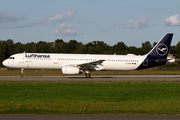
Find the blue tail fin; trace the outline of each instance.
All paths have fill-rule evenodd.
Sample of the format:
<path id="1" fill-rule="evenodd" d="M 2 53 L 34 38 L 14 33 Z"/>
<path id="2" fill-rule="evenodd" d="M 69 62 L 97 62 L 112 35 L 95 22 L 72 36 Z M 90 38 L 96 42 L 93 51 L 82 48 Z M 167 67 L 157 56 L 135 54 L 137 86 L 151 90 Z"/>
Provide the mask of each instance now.
<path id="1" fill-rule="evenodd" d="M 167 60 L 167 56 L 169 51 L 171 42 L 172 40 L 173 34 L 171 33 L 167 33 L 153 48 L 147 55 L 146 53 L 146 57 L 139 67 L 136 69 L 141 69 L 153 67 L 166 64 Z"/>
<path id="2" fill-rule="evenodd" d="M 151 56 L 163 58 L 167 58 L 167 57 L 169 50 L 171 42 L 173 35 L 172 33 L 169 33 L 165 34 L 165 35 L 154 47 L 148 54 L 148 56 Z"/>

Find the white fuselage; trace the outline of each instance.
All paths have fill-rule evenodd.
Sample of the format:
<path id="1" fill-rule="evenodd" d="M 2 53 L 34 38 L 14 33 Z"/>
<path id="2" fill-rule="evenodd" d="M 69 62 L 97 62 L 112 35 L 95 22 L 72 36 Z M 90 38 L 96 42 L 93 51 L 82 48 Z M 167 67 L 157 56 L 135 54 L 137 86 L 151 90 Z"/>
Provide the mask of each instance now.
<path id="1" fill-rule="evenodd" d="M 43 53 L 20 53 L 10 56 L 10 58 L 3 61 L 3 65 L 13 68 L 35 69 L 60 69 L 64 66 L 73 64 L 71 65 L 75 66 L 79 64 L 87 64 L 90 62 L 101 60 L 105 60 L 100 64 L 95 66 L 98 66 L 94 69 L 97 70 L 136 70 L 145 59 L 146 57 L 146 55 L 142 56 L 130 55 L 112 55 L 84 54 L 61 54 Z"/>
<path id="2" fill-rule="evenodd" d="M 164 35 L 164 36 L 153 48 L 150 52 L 145 55 L 141 56 L 134 55 L 130 54 L 126 55 L 109 55 L 87 54 L 64 54 L 42 53 L 20 53 L 12 55 L 7 59 L 3 61 L 3 65 L 8 67 L 15 68 L 21 68 L 21 77 L 23 77 L 23 70 L 26 69 L 61 69 L 63 74 L 78 74 L 84 72 L 86 72 L 85 76 L 88 78 L 92 77 L 91 76 L 89 72 L 89 71 L 108 70 L 114 71 L 115 70 L 119 71 L 132 70 L 136 70 L 148 68 L 166 64 L 168 62 L 173 62 L 171 58 L 167 58 L 168 53 L 173 34 L 172 33 L 168 33 Z"/>

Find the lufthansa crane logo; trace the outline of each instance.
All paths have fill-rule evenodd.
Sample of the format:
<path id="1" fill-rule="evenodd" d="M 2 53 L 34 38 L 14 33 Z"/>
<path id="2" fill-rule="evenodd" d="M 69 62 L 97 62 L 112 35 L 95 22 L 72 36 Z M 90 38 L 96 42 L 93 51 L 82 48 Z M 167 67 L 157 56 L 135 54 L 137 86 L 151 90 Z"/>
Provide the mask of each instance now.
<path id="1" fill-rule="evenodd" d="M 168 51 L 168 47 L 164 44 L 160 44 L 156 47 L 156 51 L 158 55 L 162 56 L 166 55 Z"/>

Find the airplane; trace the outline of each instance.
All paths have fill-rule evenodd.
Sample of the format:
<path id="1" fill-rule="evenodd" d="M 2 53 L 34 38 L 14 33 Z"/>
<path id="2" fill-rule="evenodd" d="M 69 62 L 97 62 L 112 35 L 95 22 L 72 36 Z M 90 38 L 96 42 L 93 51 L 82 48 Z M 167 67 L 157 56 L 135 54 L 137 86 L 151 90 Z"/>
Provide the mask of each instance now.
<path id="1" fill-rule="evenodd" d="M 98 71 L 102 70 L 111 71 L 127 71 L 138 70 L 157 66 L 166 64 L 166 63 L 174 61 L 172 59 L 167 57 L 173 35 L 173 33 L 168 33 L 163 36 L 163 37 L 153 48 L 150 52 L 144 55 L 136 55 L 132 54 L 122 55 L 115 55 L 117 54 L 111 55 L 89 54 L 64 54 L 42 53 L 25 53 L 25 52 L 12 55 L 7 59 L 2 62 L 3 65 L 7 67 L 15 68 L 19 68 L 21 69 L 21 73 L 20 77 L 22 78 L 24 76 L 23 73 L 24 69 L 61 69 L 63 74 L 79 74 L 85 72 L 85 76 L 86 78 L 90 78 L 91 76 L 90 71 Z"/>

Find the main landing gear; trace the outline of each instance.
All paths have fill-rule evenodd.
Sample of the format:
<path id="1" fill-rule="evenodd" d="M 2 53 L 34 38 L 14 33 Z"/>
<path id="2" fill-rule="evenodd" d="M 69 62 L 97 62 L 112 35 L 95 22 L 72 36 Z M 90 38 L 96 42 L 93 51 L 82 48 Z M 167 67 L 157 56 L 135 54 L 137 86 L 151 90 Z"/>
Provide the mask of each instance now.
<path id="1" fill-rule="evenodd" d="M 85 77 L 87 78 L 91 78 L 91 74 L 88 72 L 86 72 Z"/>
<path id="2" fill-rule="evenodd" d="M 20 77 L 23 78 L 24 74 L 23 76 L 24 69 L 22 67 Z"/>

